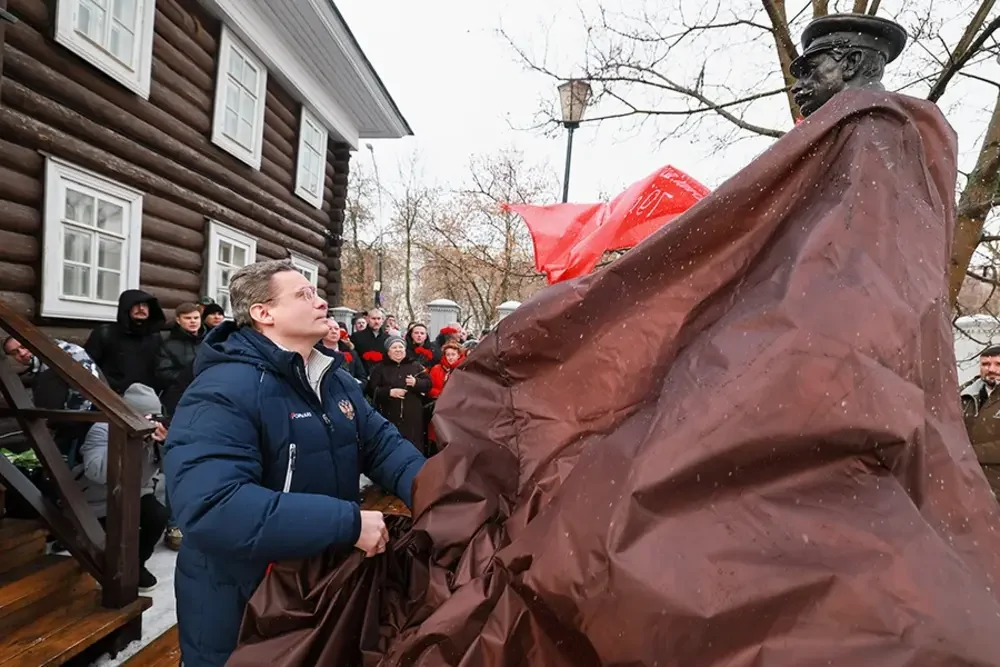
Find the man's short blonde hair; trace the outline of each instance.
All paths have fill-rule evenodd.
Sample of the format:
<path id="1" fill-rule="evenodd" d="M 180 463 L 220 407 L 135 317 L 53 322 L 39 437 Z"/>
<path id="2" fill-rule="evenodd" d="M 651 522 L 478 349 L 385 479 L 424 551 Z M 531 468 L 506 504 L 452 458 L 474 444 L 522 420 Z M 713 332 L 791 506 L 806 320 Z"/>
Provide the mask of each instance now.
<path id="1" fill-rule="evenodd" d="M 234 274 L 230 282 L 229 289 L 230 304 L 235 323 L 239 326 L 253 326 L 253 321 L 250 314 L 250 308 L 255 304 L 264 303 L 273 298 L 271 279 L 276 274 L 287 271 L 298 271 L 290 260 L 265 260 L 246 265 Z"/>

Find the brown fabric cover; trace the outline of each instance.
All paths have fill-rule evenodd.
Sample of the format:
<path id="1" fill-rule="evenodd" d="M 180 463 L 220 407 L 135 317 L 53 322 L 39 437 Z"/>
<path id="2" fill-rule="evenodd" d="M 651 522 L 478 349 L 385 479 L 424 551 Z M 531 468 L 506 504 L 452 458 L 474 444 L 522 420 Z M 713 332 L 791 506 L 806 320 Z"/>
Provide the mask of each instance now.
<path id="1" fill-rule="evenodd" d="M 360 637 L 367 667 L 588 667 L 601 665 L 630 667 L 983 666 L 1000 664 L 1000 515 L 970 446 L 960 414 L 945 276 L 954 221 L 955 137 L 935 105 L 891 93 L 855 92 L 840 95 L 686 214 L 601 272 L 549 288 L 504 319 L 454 375 L 436 410 L 437 433 L 448 446 L 417 476 L 413 530 L 390 556 L 348 560 L 331 573 L 320 562 L 270 575 L 301 582 L 249 611 L 261 623 L 300 613 L 302 596 L 314 601 L 313 622 L 325 623 L 336 600 L 358 596 L 339 626 L 328 626 L 323 657 L 312 664 L 267 649 L 287 636 L 254 645 L 255 658 L 232 664 L 351 666 Z M 381 632 L 352 633 L 355 624 L 380 625 Z M 392 590 L 412 596 L 404 605 Z"/>

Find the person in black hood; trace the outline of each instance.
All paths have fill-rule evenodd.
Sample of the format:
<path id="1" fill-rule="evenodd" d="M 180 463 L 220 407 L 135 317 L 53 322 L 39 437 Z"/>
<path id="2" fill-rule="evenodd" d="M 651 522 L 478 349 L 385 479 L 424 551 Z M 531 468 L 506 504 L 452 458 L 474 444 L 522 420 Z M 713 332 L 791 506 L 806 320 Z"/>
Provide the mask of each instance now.
<path id="1" fill-rule="evenodd" d="M 130 385 L 137 383 L 155 386 L 155 365 L 160 343 L 159 333 L 165 322 L 165 316 L 156 298 L 142 290 L 132 289 L 122 292 L 119 298 L 117 321 L 100 325 L 94 329 L 84 346 L 85 350 L 98 365 L 112 388 L 121 395 Z"/>

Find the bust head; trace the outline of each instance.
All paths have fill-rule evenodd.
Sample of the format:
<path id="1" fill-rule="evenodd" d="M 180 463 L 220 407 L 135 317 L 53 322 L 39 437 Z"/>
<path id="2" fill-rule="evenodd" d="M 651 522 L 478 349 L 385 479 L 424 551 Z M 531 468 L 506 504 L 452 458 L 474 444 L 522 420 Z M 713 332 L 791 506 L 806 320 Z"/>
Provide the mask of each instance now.
<path id="1" fill-rule="evenodd" d="M 893 21 L 861 14 L 834 14 L 811 21 L 802 33 L 803 54 L 791 62 L 790 72 L 796 81 L 792 88 L 793 96 L 804 116 L 809 116 L 842 90 L 863 88 L 882 90 L 881 81 L 886 63 L 894 61 L 902 51 L 907 39 L 906 31 Z"/>

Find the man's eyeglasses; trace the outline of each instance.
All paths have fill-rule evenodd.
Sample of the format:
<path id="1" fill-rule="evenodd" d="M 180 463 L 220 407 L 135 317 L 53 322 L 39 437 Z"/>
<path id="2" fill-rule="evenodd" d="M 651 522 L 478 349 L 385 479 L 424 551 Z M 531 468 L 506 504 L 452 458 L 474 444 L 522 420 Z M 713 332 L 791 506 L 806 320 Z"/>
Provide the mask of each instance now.
<path id="1" fill-rule="evenodd" d="M 318 297 L 318 289 L 314 286 L 308 286 L 300 289 L 293 293 L 292 294 L 293 298 L 311 303 Z M 279 295 L 261 302 L 263 304 L 274 302 L 281 298 L 284 295 Z"/>

